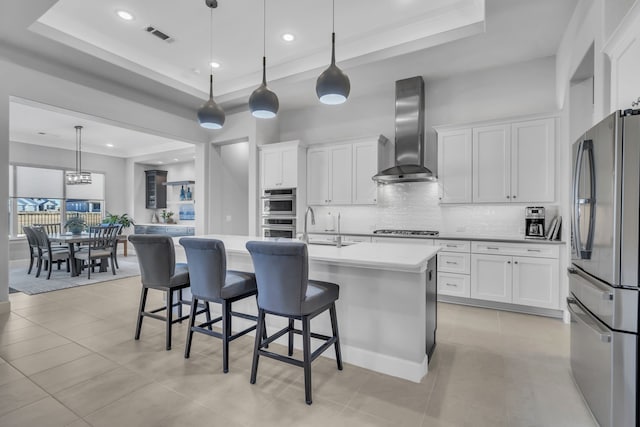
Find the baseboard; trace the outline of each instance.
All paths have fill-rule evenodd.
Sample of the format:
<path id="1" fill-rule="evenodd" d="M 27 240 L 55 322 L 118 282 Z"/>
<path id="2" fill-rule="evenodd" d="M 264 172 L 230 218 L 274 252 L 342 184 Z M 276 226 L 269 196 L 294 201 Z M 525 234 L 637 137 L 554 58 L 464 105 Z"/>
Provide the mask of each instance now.
<path id="1" fill-rule="evenodd" d="M 11 306 L 10 301 L 0 301 L 0 314 L 7 313 L 9 313 L 11 310 Z"/>
<path id="2" fill-rule="evenodd" d="M 451 303 L 476 307 L 495 309 L 506 311 L 550 317 L 561 319 L 565 318 L 562 310 L 549 309 L 515 304 L 505 303 L 467 298 L 439 294 L 438 297 L 438 301 L 441 302 Z"/>

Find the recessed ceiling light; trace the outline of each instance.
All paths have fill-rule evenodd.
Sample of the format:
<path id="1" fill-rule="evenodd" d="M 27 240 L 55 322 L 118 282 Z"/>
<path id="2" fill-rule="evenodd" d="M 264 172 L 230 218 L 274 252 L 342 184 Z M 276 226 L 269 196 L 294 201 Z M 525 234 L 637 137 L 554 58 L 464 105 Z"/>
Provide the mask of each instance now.
<path id="1" fill-rule="evenodd" d="M 155 163 L 159 164 L 163 164 L 163 162 L 162 161 L 158 161 Z"/>
<path id="2" fill-rule="evenodd" d="M 177 158 L 172 159 L 175 161 L 179 161 L 179 159 Z"/>
<path id="3" fill-rule="evenodd" d="M 211 62 L 210 64 L 212 68 L 220 68 L 220 64 L 216 62 Z"/>
<path id="4" fill-rule="evenodd" d="M 126 21 L 130 21 L 134 19 L 133 15 L 131 13 L 124 10 L 119 10 L 115 13 L 122 19 Z"/>
<path id="5" fill-rule="evenodd" d="M 283 40 L 287 42 L 291 42 L 295 40 L 295 36 L 293 34 L 289 33 L 286 33 L 281 36 Z"/>
<path id="6" fill-rule="evenodd" d="M 114 146 L 115 145 L 111 143 L 107 143 L 106 146 L 110 148 L 113 148 Z"/>
<path id="7" fill-rule="evenodd" d="M 39 135 L 46 135 L 46 133 L 44 132 L 38 132 Z"/>

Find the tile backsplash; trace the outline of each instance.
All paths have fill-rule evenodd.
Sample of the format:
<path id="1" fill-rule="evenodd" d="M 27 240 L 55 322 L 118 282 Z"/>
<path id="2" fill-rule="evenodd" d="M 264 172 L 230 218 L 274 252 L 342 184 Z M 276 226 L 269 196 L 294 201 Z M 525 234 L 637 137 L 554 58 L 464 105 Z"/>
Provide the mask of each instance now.
<path id="1" fill-rule="evenodd" d="M 438 182 L 422 182 L 420 183 L 402 183 L 378 186 L 378 203 L 374 206 L 322 206 L 314 207 L 316 214 L 316 226 L 310 226 L 311 231 L 335 230 L 338 212 L 341 216 L 342 233 L 369 233 L 376 229 L 401 229 L 438 230 L 441 234 L 456 235 L 522 237 L 524 233 L 524 205 L 440 205 L 438 197 Z M 546 205 L 547 225 L 557 213 L 558 207 L 554 205 Z"/>

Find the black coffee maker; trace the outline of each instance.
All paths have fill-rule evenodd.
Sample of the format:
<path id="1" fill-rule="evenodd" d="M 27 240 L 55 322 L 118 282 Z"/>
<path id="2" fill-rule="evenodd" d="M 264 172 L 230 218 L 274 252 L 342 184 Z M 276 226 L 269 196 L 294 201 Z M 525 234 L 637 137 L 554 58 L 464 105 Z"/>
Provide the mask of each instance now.
<path id="1" fill-rule="evenodd" d="M 545 207 L 525 207 L 525 238 L 530 239 L 545 239 Z"/>

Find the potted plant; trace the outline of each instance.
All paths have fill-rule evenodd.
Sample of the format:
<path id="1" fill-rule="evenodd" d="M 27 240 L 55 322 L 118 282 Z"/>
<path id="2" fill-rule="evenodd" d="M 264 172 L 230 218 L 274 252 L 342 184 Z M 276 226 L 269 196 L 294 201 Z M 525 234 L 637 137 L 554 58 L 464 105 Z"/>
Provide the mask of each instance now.
<path id="1" fill-rule="evenodd" d="M 169 224 L 173 223 L 173 218 L 171 217 L 175 214 L 171 211 L 167 211 L 166 209 L 163 209 L 161 215 L 162 218 L 164 223 Z"/>
<path id="2" fill-rule="evenodd" d="M 85 219 L 77 215 L 67 219 L 65 223 L 65 228 L 69 230 L 73 235 L 81 234 L 85 230 L 86 226 Z"/>
<path id="3" fill-rule="evenodd" d="M 120 232 L 121 233 L 123 229 L 127 228 L 135 224 L 134 220 L 129 217 L 127 213 L 123 213 L 122 215 L 112 214 L 107 211 L 106 216 L 102 219 L 102 224 L 115 225 L 119 224 L 122 225 Z"/>

